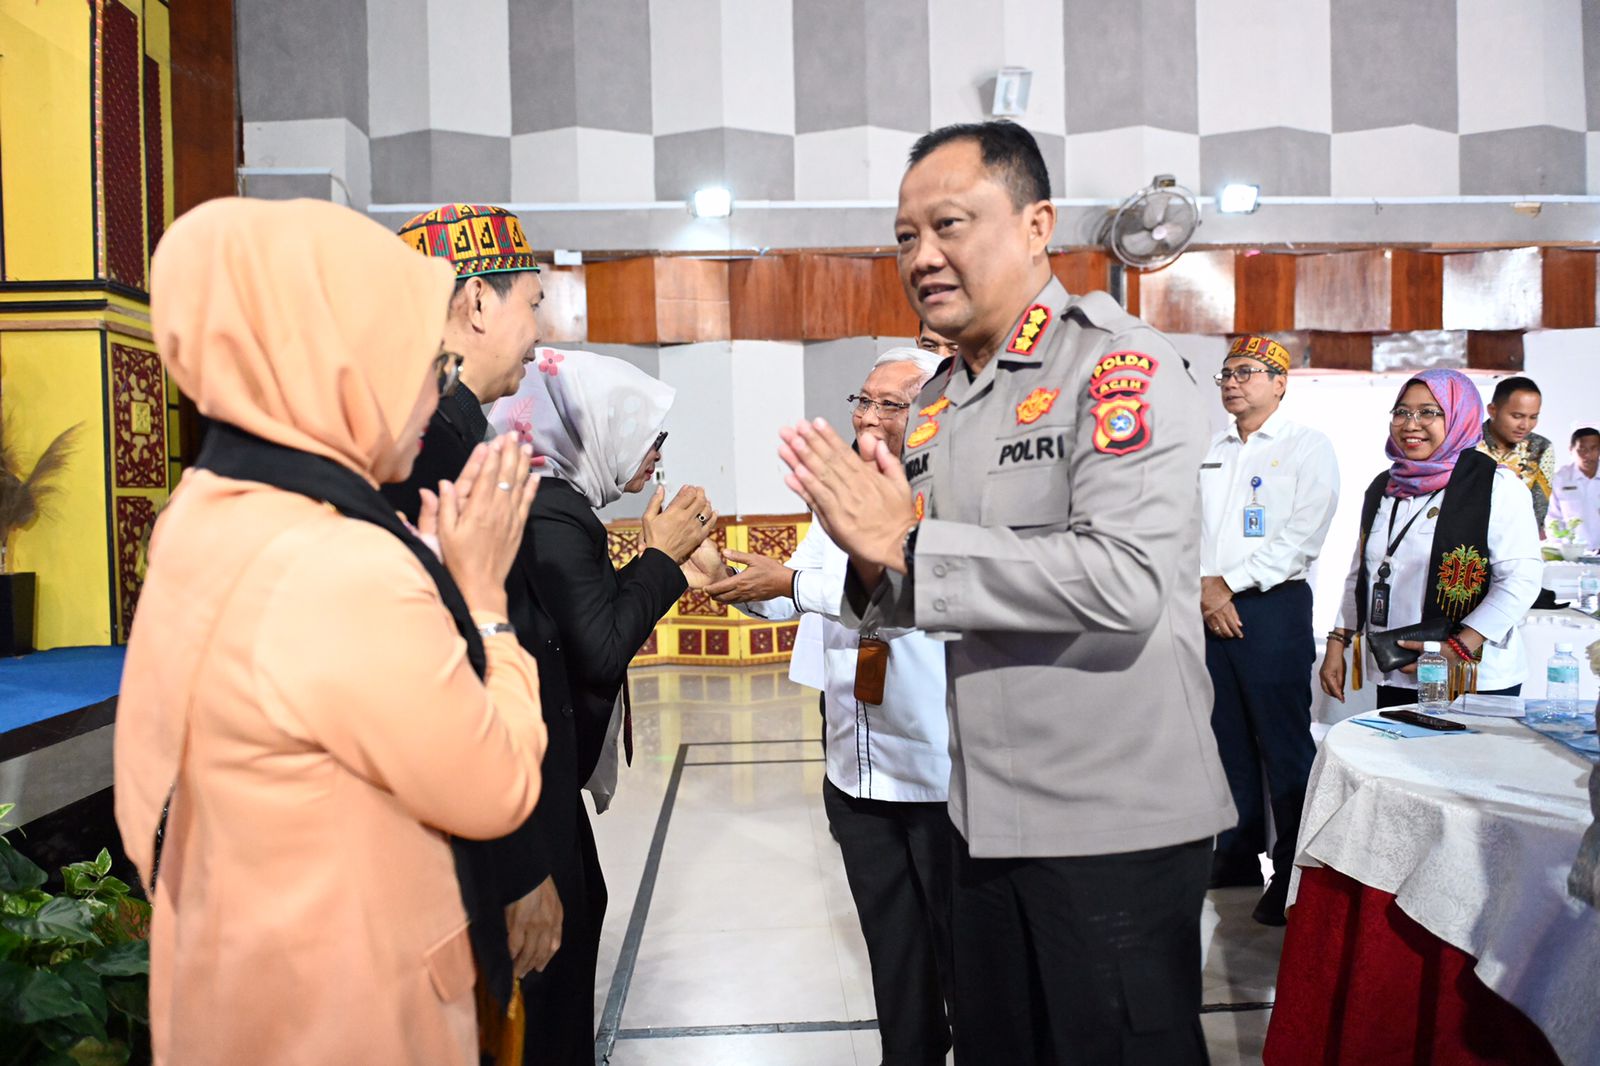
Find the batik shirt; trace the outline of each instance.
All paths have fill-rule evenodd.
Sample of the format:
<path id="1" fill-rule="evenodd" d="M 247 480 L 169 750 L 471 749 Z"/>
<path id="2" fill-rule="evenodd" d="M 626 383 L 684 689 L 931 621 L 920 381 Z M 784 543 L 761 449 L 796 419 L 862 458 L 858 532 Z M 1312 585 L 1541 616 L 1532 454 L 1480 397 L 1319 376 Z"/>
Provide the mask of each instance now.
<path id="1" fill-rule="evenodd" d="M 1544 528 L 1556 468 L 1555 457 L 1550 440 L 1536 433 L 1531 433 L 1513 448 L 1505 449 L 1492 437 L 1489 422 L 1483 424 L 1483 438 L 1477 449 L 1509 469 L 1519 477 L 1532 493 L 1535 514 L 1540 530 Z"/>

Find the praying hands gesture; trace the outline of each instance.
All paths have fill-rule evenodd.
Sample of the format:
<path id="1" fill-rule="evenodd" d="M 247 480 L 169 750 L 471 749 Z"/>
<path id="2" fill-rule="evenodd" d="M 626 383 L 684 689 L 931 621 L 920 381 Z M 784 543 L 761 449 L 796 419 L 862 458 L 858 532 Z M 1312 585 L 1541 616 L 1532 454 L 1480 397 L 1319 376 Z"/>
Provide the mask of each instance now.
<path id="1" fill-rule="evenodd" d="M 1201 609 L 1205 625 L 1216 637 L 1237 638 L 1243 636 L 1243 625 L 1233 601 L 1233 592 L 1221 576 L 1203 576 L 1201 588 Z"/>
<path id="2" fill-rule="evenodd" d="M 882 441 L 865 442 L 866 455 L 857 455 L 822 418 L 781 429 L 782 444 L 778 453 L 791 470 L 785 483 L 804 500 L 833 541 L 847 552 L 860 578 L 869 586 L 876 584 L 885 568 L 905 574 L 904 538 L 917 523 L 911 490 L 899 461 Z"/>

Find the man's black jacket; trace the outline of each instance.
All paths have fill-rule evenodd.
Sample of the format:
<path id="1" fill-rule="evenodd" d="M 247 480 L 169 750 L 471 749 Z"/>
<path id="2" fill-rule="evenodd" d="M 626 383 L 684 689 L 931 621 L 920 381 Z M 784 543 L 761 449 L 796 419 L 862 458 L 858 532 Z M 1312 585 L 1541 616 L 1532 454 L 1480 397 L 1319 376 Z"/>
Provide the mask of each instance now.
<path id="1" fill-rule="evenodd" d="M 542 714 L 548 731 L 548 744 L 542 766 L 542 787 L 536 810 L 518 830 L 498 840 L 472 843 L 468 849 L 482 898 L 492 897 L 502 907 L 524 897 L 551 875 L 566 884 L 579 860 L 575 836 L 579 791 L 589 772 L 579 775 L 573 706 L 558 629 L 535 593 L 534 525 L 530 520 L 507 580 L 508 613 L 521 645 L 537 660 Z M 426 430 L 421 451 L 408 481 L 382 487 L 385 497 L 414 523 L 420 510 L 419 487 L 437 491 L 438 482 L 458 477 L 474 446 L 483 440 L 489 426 L 474 395 L 461 384 L 442 400 Z M 486 959 L 487 945 L 483 938 L 473 937 L 480 964 L 500 999 L 510 990 L 510 957 Z M 504 946 L 503 915 L 473 914 L 475 925 L 493 924 Z M 472 774 L 472 766 L 463 766 L 460 773 Z"/>

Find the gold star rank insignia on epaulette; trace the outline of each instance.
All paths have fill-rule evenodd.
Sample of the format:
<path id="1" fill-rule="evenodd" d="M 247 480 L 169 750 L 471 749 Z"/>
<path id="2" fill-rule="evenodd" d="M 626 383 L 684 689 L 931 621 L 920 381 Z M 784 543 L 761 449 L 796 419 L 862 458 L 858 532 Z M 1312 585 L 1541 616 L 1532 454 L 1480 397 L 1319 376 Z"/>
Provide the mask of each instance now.
<path id="1" fill-rule="evenodd" d="M 934 438 L 939 431 L 939 423 L 933 419 L 919 425 L 909 433 L 906 439 L 906 445 L 911 448 L 917 448 Z"/>
<path id="2" fill-rule="evenodd" d="M 1031 307 L 1024 314 L 1016 332 L 1005 350 L 1010 354 L 1027 355 L 1033 354 L 1051 319 L 1051 311 L 1046 305 L 1036 304 Z"/>
<path id="3" fill-rule="evenodd" d="M 924 493 L 918 492 L 914 500 L 914 506 L 915 516 L 918 522 L 924 520 L 926 507 Z"/>
<path id="4" fill-rule="evenodd" d="M 1060 393 L 1060 389 L 1035 388 L 1016 408 L 1018 424 L 1031 424 L 1037 421 L 1050 410 Z"/>
<path id="5" fill-rule="evenodd" d="M 919 410 L 919 415 L 925 418 L 935 418 L 946 409 L 951 406 L 951 401 L 945 396 L 941 396 L 937 401 Z"/>

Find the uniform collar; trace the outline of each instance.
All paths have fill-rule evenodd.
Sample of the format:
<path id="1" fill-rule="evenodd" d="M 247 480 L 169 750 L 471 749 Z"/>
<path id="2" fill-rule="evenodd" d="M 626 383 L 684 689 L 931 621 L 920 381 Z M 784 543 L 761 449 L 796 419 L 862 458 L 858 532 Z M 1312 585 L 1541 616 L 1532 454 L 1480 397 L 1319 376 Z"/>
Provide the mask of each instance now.
<path id="1" fill-rule="evenodd" d="M 963 360 L 957 355 L 944 394 L 956 405 L 982 394 L 994 381 L 999 369 L 1012 369 L 1020 367 L 1042 365 L 1043 347 L 1053 330 L 1061 328 L 1058 318 L 1071 298 L 1059 280 L 1052 276 L 1026 308 L 1011 324 L 994 356 L 976 376 L 971 376 Z M 1048 318 L 1036 337 L 1037 348 L 1032 348 L 1033 354 L 1019 354 L 1008 350 L 1015 342 L 1034 309 L 1043 306 L 1048 312 Z"/>
<path id="2" fill-rule="evenodd" d="M 1278 436 L 1287 419 L 1283 416 L 1281 406 L 1272 412 L 1259 428 L 1252 434 L 1252 438 L 1261 437 L 1272 439 Z M 1231 419 L 1227 432 L 1230 439 L 1243 442 L 1238 431 L 1236 419 Z"/>

